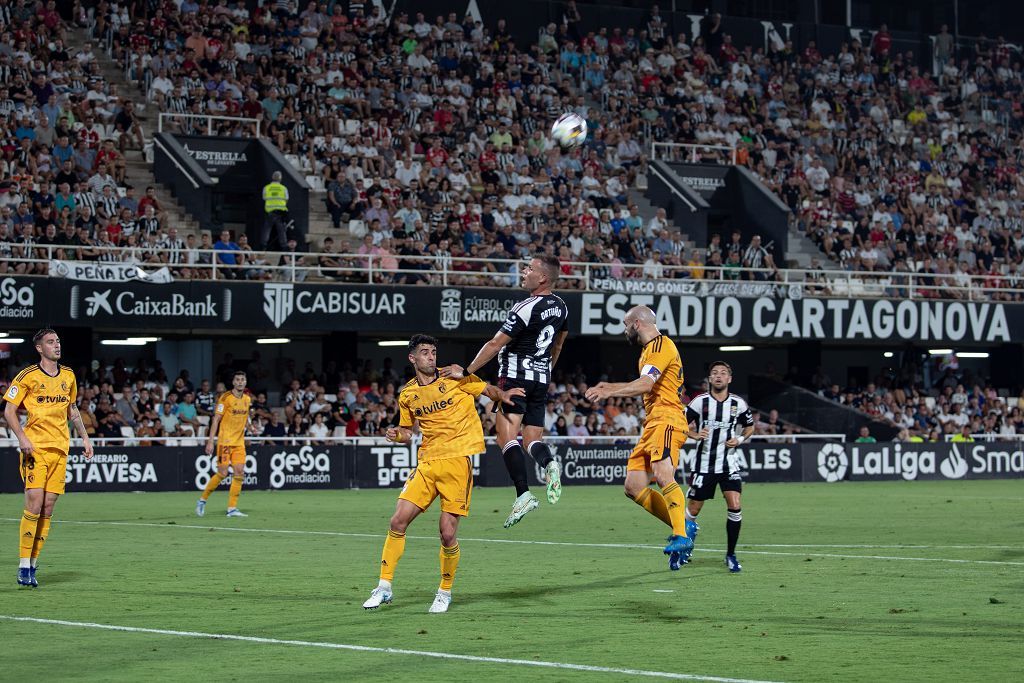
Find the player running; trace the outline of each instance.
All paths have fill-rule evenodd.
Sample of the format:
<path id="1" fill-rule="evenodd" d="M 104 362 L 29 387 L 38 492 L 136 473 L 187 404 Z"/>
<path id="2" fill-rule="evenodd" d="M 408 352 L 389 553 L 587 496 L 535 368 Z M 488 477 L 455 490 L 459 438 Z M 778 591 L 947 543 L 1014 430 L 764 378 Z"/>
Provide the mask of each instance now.
<path id="1" fill-rule="evenodd" d="M 436 367 L 437 339 L 420 333 L 410 338 L 408 359 L 415 371 L 416 377 L 405 385 L 399 395 L 400 425 L 386 429 L 385 439 L 398 443 L 406 443 L 411 439 L 413 426 L 418 423 L 422 434 L 422 442 L 417 453 L 417 465 L 400 493 L 383 548 L 378 585 L 363 604 L 364 609 L 373 609 L 393 601 L 392 582 L 397 565 L 404 551 L 406 530 L 412 521 L 429 507 L 435 498 L 441 497 L 440 533 L 441 541 L 440 557 L 441 581 L 429 613 L 445 613 L 450 606 L 453 581 L 460 558 L 457 530 L 460 518 L 468 515 L 473 485 L 472 456 L 485 452 L 483 431 L 475 403 L 476 396 L 484 394 L 497 403 L 512 403 L 512 399 L 525 393 L 520 387 L 502 391 L 473 375 L 457 378 L 440 376 Z"/>
<path id="2" fill-rule="evenodd" d="M 77 405 L 77 383 L 72 369 L 58 364 L 61 357 L 61 343 L 56 331 L 47 328 L 39 330 L 32 339 L 40 358 L 39 363 L 25 368 L 16 376 L 3 397 L 7 402 L 3 415 L 19 443 L 21 476 L 25 485 L 25 506 L 19 528 L 19 559 L 18 584 L 38 588 L 37 561 L 48 535 L 56 499 L 65 492 L 66 464 L 70 446 L 69 421 L 73 422 L 78 434 L 83 440 L 85 458 L 92 458 L 94 450 Z M 18 418 L 18 407 L 24 407 L 28 417 L 23 430 Z"/>
<path id="3" fill-rule="evenodd" d="M 643 395 L 646 416 L 641 436 L 628 460 L 625 488 L 626 496 L 673 529 L 663 552 L 669 556 L 669 568 L 675 570 L 681 566 L 683 555 L 692 549 L 693 543 L 687 532 L 684 495 L 675 479 L 680 449 L 686 440 L 688 428 L 680 396 L 683 380 L 683 371 L 679 353 L 672 340 L 658 332 L 654 311 L 645 306 L 635 306 L 627 312 L 623 320 L 627 341 L 643 346 L 639 362 L 639 378 L 627 383 L 599 383 L 586 391 L 586 398 L 591 401 L 602 401 L 608 398 Z M 648 485 L 655 481 L 660 488 L 660 493 Z"/>
<path id="4" fill-rule="evenodd" d="M 521 388 L 525 391 L 509 405 L 496 404 L 496 430 L 506 468 L 516 489 L 517 498 L 503 527 L 510 528 L 540 505 L 528 486 L 524 447 L 545 472 L 548 503 L 556 504 L 561 496 L 561 466 L 543 441 L 544 417 L 548 386 L 567 333 L 568 313 L 564 300 L 551 292 L 560 275 L 560 263 L 554 256 L 541 255 L 532 259 L 523 269 L 523 287 L 530 292 L 530 296 L 512 308 L 501 328 L 492 339 L 485 343 L 463 372 L 470 376 L 489 362 L 497 355 L 499 359 L 498 386 L 502 389 Z M 442 376 L 462 372 L 462 367 L 455 365 L 441 369 Z M 522 431 L 523 445 L 516 439 Z"/>
<path id="5" fill-rule="evenodd" d="M 247 378 L 245 371 L 238 371 L 233 374 L 231 391 L 225 392 L 218 400 L 210 427 L 209 434 L 205 450 L 207 455 L 213 455 L 215 440 L 217 441 L 217 472 L 211 477 L 195 507 L 196 516 L 204 517 L 206 504 L 209 497 L 227 476 L 229 464 L 232 472 L 226 517 L 248 517 L 238 509 L 237 504 L 243 483 L 246 454 L 244 435 L 249 425 L 251 405 L 251 396 L 245 393 Z"/>
<path id="6" fill-rule="evenodd" d="M 746 441 L 754 433 L 754 422 L 749 407 L 744 399 L 731 393 L 729 389 L 732 379 L 731 368 L 724 360 L 711 363 L 708 379 L 710 391 L 696 396 L 688 405 L 686 411 L 688 422 L 691 426 L 688 437 L 699 440 L 696 450 L 696 459 L 687 496 L 689 500 L 686 513 L 688 525 L 693 524 L 692 538 L 696 540 L 696 519 L 705 501 L 714 498 L 716 486 L 721 488 L 727 504 L 727 547 L 725 563 L 730 572 L 740 572 L 742 568 L 735 555 L 742 519 L 741 506 L 742 481 L 738 462 L 730 457 L 732 450 Z M 683 562 L 689 562 L 690 551 L 684 554 Z M 742 427 L 742 434 L 735 436 L 737 426 Z"/>

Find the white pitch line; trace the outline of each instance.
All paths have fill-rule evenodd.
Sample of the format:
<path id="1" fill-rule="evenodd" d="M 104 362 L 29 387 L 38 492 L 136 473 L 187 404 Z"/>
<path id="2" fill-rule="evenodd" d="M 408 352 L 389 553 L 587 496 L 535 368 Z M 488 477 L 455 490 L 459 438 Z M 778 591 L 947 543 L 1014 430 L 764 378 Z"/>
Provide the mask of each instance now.
<path id="1" fill-rule="evenodd" d="M 508 665 L 634 676 L 720 683 L 774 683 L 766 681 L 670 672 L 643 670 L 557 662 L 491 657 L 384 647 L 377 647 L 338 643 L 284 639 L 237 635 L 138 627 L 5 615 L 0 615 L 1 620 L 114 631 L 205 639 L 224 640 L 264 644 L 365 652 L 393 655 L 406 655 L 431 658 Z"/>
<path id="2" fill-rule="evenodd" d="M 102 521 L 56 520 L 54 524 L 96 525 L 169 528 L 226 531 L 231 532 L 265 533 L 294 535 L 312 535 L 334 537 L 383 538 L 382 534 L 347 532 L 233 527 L 223 527 L 207 525 Z M 843 559 L 902 560 L 907 561 L 1016 566 L 1024 566 L 1024 562 L 1006 561 L 871 555 L 837 554 L 832 553 L 759 551 L 749 550 L 744 546 L 743 555 L 815 557 Z M 661 550 L 663 546 L 615 543 L 586 543 L 531 540 L 460 537 L 459 541 L 512 544 L 623 549 Z M 695 552 L 722 553 L 721 548 L 695 548 Z M 405 536 L 408 540 L 436 540 L 436 536 Z M 6 518 L 6 522 L 20 522 L 20 519 Z M 943 549 L 943 546 L 932 546 L 933 549 Z M 816 547 L 812 546 L 793 546 L 798 547 Z"/>

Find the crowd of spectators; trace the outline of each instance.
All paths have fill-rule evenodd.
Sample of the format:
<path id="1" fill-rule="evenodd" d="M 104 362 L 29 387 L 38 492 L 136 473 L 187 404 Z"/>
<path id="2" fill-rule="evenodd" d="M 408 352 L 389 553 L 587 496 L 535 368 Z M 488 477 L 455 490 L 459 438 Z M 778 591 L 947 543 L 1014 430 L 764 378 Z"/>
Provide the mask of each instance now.
<path id="1" fill-rule="evenodd" d="M 382 436 L 388 426 L 399 424 L 398 393 L 412 375 L 409 366 L 396 369 L 389 357 L 378 365 L 370 361 L 339 365 L 331 361 L 319 370 L 310 361 L 300 369 L 292 359 L 274 368 L 268 367 L 257 350 L 247 360 L 227 354 L 209 379 L 194 380 L 188 370 L 181 370 L 172 380 L 160 362 L 140 360 L 131 368 L 120 358 L 79 369 L 79 407 L 90 436 L 121 440 L 129 428 L 132 441 L 145 444 L 147 437 L 201 438 L 205 436 L 218 399 L 230 386 L 234 371 L 246 371 L 252 407 L 250 436 L 275 437 L 309 437 L 318 445 L 341 437 Z M 632 443 L 639 434 L 644 418 L 643 402 L 637 398 L 610 399 L 595 405 L 584 397 L 588 384 L 580 367 L 570 373 L 560 372 L 549 388 L 544 427 L 548 435 L 574 437 L 571 442 L 582 445 L 591 437 L 618 437 L 622 443 Z M 784 436 L 800 431 L 793 425 L 782 421 L 775 409 L 765 415 L 755 411 L 755 434 Z M 495 436 L 495 419 L 487 398 L 481 396 L 477 406 L 486 435 Z M 5 390 L 17 367 L 13 365 L 3 370 L 0 391 Z M 707 390 L 706 383 L 692 389 L 691 395 Z"/>
<path id="2" fill-rule="evenodd" d="M 1024 392 L 1014 397 L 998 391 L 991 382 L 985 381 L 960 367 L 955 356 L 931 361 L 933 368 L 910 364 L 896 371 L 883 374 L 866 383 L 843 387 L 819 369 L 812 379 L 812 387 L 824 398 L 856 409 L 876 420 L 899 429 L 899 440 L 943 441 L 958 435 L 982 434 L 1009 437 L 1024 434 Z"/>
<path id="3" fill-rule="evenodd" d="M 669 141 L 736 146 L 738 158 L 791 207 L 797 227 L 822 247 L 823 257 L 869 280 L 883 277 L 888 294 L 904 294 L 916 284 L 925 296 L 959 295 L 943 291 L 977 276 L 995 299 L 1017 300 L 1024 260 L 1024 219 L 1021 214 L 1021 80 L 1019 54 L 1004 40 L 978 40 L 970 49 L 938 51 L 934 76 L 914 54 L 896 52 L 886 26 L 825 56 L 812 41 L 801 47 L 776 39 L 767 47 L 734 44 L 727 21 L 710 14 L 697 36 L 670 33 L 656 6 L 640 25 L 582 33 L 576 4 L 568 3 L 561 21 L 541 28 L 536 43 L 518 46 L 501 20 L 486 26 L 468 16 L 384 15 L 375 4 L 283 0 L 250 10 L 245 2 L 98 3 L 94 9 L 77 4 L 70 23 L 62 22 L 52 2 L 4 4 L 6 30 L 0 38 L 0 132 L 5 144 L 0 199 L 0 261 L 7 272 L 45 272 L 46 264 L 18 262 L 45 244 L 65 245 L 67 257 L 171 264 L 181 277 L 205 276 L 210 256 L 192 252 L 218 243 L 237 253 L 218 257 L 229 276 L 266 279 L 271 263 L 307 262 L 327 278 L 364 279 L 351 270 L 367 263 L 349 254 L 375 255 L 382 280 L 431 284 L 438 266 L 460 256 L 480 258 L 462 267 L 503 284 L 508 277 L 499 261 L 543 251 L 562 258 L 568 283 L 582 283 L 583 269 L 568 262 L 595 263 L 591 276 L 773 278 L 778 256 L 744 230 L 733 243 L 729 230 L 692 251 L 662 215 L 643 219 L 628 195 L 646 184 L 648 142 Z M 143 144 L 135 98 L 154 111 L 251 116 L 302 171 L 319 181 L 335 225 L 355 220 L 356 239 L 338 238 L 320 254 L 284 261 L 251 253 L 242 236 L 181 235 L 161 222 L 160 203 L 123 185 L 125 152 Z M 591 134 L 583 149 L 564 153 L 544 134 L 551 119 L 570 108 L 586 116 Z M 136 92 L 119 93 L 100 75 L 96 54 L 104 50 L 123 66 Z M 87 30 L 96 43 L 67 50 L 68 30 Z M 222 135 L 246 132 L 226 123 Z"/>

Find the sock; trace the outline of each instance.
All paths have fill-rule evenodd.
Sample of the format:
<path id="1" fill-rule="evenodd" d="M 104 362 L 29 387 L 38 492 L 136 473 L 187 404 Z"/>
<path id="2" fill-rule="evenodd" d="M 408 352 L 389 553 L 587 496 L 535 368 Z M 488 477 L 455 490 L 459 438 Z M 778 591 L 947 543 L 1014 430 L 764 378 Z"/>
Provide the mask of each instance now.
<path id="1" fill-rule="evenodd" d="M 685 511 L 685 517 L 686 521 L 695 521 L 696 519 L 696 515 L 692 514 L 688 506 Z"/>
<path id="2" fill-rule="evenodd" d="M 25 557 L 23 558 L 19 558 L 19 569 L 24 568 L 28 568 L 32 567 L 30 558 Z"/>
<path id="3" fill-rule="evenodd" d="M 380 581 L 386 581 L 390 583 L 393 579 L 396 567 L 404 551 L 406 537 L 404 532 L 396 532 L 389 529 L 384 545 L 382 553 L 380 576 Z"/>
<path id="4" fill-rule="evenodd" d="M 673 531 L 673 535 L 686 536 L 685 523 L 685 515 L 686 503 L 683 492 L 677 482 L 673 482 L 662 488 L 662 495 L 666 501 Z"/>
<path id="5" fill-rule="evenodd" d="M 727 535 L 727 555 L 734 555 L 740 531 L 742 519 L 742 514 L 741 509 L 727 509 L 727 523 L 726 527 Z"/>
<path id="6" fill-rule="evenodd" d="M 460 558 L 460 547 L 457 541 L 453 547 L 447 547 L 442 544 L 440 552 L 441 578 L 439 589 L 450 592 Z"/>
<path id="7" fill-rule="evenodd" d="M 509 442 L 502 447 L 502 453 L 506 468 L 512 480 L 517 492 L 517 497 L 529 491 L 529 487 L 527 483 L 527 473 L 525 461 L 525 454 L 521 446 L 518 441 L 514 440 Z"/>
<path id="8" fill-rule="evenodd" d="M 34 542 L 31 553 L 32 566 L 35 566 L 38 557 L 45 543 L 50 528 L 51 520 L 51 516 L 40 516 L 35 535 Z"/>
<path id="9" fill-rule="evenodd" d="M 212 493 L 220 484 L 223 481 L 224 477 L 218 473 L 214 473 L 204 490 L 200 499 L 206 501 Z"/>
<path id="10" fill-rule="evenodd" d="M 664 522 L 668 526 L 672 525 L 667 503 L 661 493 L 648 487 L 644 489 L 632 500 L 643 508 L 652 515 Z"/>
<path id="11" fill-rule="evenodd" d="M 546 468 L 549 463 L 554 459 L 547 444 L 542 441 L 536 441 L 529 445 L 529 453 L 541 468 Z"/>
<path id="12" fill-rule="evenodd" d="M 31 557 L 40 515 L 31 513 L 27 510 L 23 510 L 23 516 L 20 523 L 19 530 L 19 558 L 28 561 Z M 25 566 L 29 566 L 26 561 Z"/>
<path id="13" fill-rule="evenodd" d="M 242 488 L 244 477 L 243 473 L 232 474 L 232 479 L 229 490 L 228 507 L 229 509 L 236 508 L 238 499 Z"/>

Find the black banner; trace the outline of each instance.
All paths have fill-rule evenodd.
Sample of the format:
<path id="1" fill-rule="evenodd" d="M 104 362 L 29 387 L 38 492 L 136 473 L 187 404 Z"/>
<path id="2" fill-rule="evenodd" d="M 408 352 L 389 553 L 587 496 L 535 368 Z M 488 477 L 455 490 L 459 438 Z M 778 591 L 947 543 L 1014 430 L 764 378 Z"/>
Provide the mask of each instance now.
<path id="1" fill-rule="evenodd" d="M 240 166 L 248 165 L 250 154 L 250 140 L 241 138 L 178 135 L 174 137 L 182 144 L 186 153 L 191 157 L 212 177 L 217 177 L 225 174 Z M 258 152 L 254 158 L 259 159 Z"/>
<path id="2" fill-rule="evenodd" d="M 867 444 L 813 443 L 789 444 L 760 443 L 737 448 L 732 455 L 740 467 L 744 481 L 754 483 L 787 482 L 890 481 L 1024 478 L 1024 446 L 1019 443 L 883 443 Z M 265 490 L 298 489 L 402 488 L 417 464 L 415 452 L 409 445 L 381 443 L 322 446 L 263 445 L 249 448 L 245 471 L 245 487 Z M 103 447 L 87 462 L 78 447 L 67 460 L 67 491 L 202 491 L 215 469 L 215 460 L 198 447 Z M 562 462 L 564 485 L 622 485 L 633 440 L 618 444 L 550 444 L 554 455 Z M 475 485 L 482 486 L 511 486 L 498 446 L 489 445 L 486 453 L 473 457 Z M 15 449 L 0 450 L 0 492 L 13 493 L 23 490 Z M 679 470 L 680 480 L 693 469 L 695 446 L 683 447 Z M 542 486 L 542 472 L 531 460 L 528 469 L 531 486 Z"/>
<path id="3" fill-rule="evenodd" d="M 372 331 L 405 334 L 427 330 L 490 336 L 497 330 L 509 309 L 526 295 L 517 289 L 232 282 L 186 281 L 165 284 L 72 282 L 23 276 L 0 278 L 0 320 L 12 327 L 30 327 L 42 320 L 54 325 L 88 326 L 114 330 L 188 330 Z M 659 329 L 669 336 L 742 341 L 816 339 L 821 340 L 955 342 L 961 345 L 1013 342 L 1024 338 L 1024 305 L 999 303 L 921 300 L 810 298 L 797 286 L 762 297 L 662 294 L 651 292 L 560 292 L 570 311 L 570 333 L 583 336 L 621 335 L 624 312 L 636 304 L 649 305 L 657 315 Z"/>

